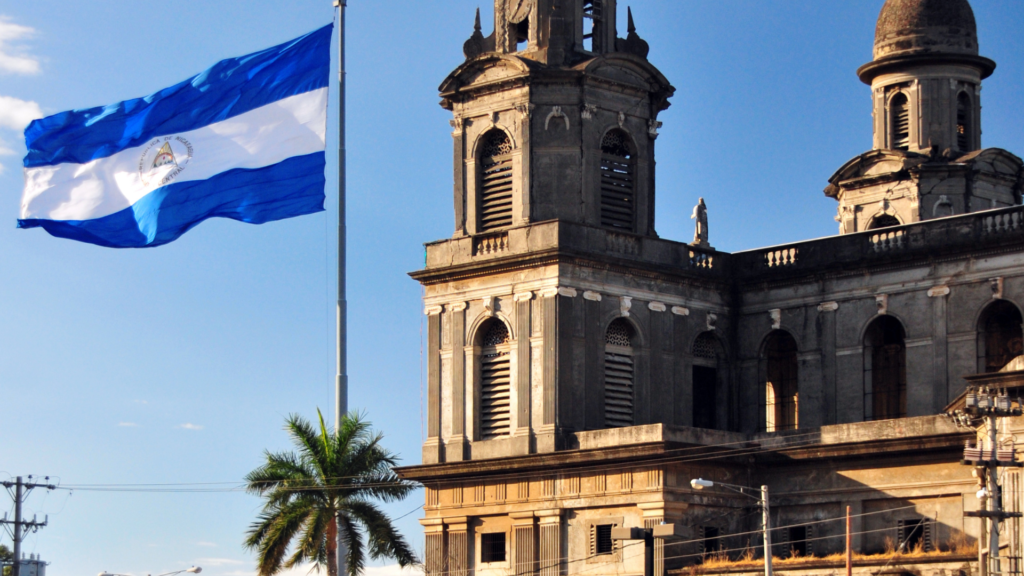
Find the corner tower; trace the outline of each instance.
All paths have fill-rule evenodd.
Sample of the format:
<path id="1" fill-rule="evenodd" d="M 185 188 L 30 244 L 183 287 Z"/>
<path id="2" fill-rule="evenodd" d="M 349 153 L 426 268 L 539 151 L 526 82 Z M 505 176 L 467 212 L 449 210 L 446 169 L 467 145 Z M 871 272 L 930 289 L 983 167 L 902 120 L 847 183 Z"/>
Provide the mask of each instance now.
<path id="1" fill-rule="evenodd" d="M 995 71 L 995 62 L 980 55 L 975 17 L 968 0 L 886 0 L 877 21 L 872 61 L 858 68 L 858 77 L 872 88 L 874 150 L 847 163 L 831 179 L 826 194 L 840 201 L 838 218 L 841 233 L 855 232 L 987 209 L 1005 207 L 1020 203 L 1020 159 L 1003 150 L 981 148 L 981 82 Z"/>
<path id="2" fill-rule="evenodd" d="M 489 234 L 548 220 L 569 221 L 630 234 L 654 235 L 654 144 L 659 124 L 656 115 L 667 107 L 673 88 L 659 71 L 647 61 L 648 45 L 636 33 L 630 13 L 626 38 L 616 37 L 616 0 L 494 0 L 494 32 L 484 37 L 478 11 L 473 34 L 463 47 L 466 60 L 440 86 L 443 107 L 453 112 L 455 236 Z"/>

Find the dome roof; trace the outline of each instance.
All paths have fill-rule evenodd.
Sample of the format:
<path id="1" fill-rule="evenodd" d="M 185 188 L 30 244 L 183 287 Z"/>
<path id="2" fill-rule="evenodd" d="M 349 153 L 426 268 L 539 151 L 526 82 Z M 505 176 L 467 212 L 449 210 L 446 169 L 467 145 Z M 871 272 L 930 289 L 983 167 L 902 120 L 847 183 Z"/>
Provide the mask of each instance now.
<path id="1" fill-rule="evenodd" d="M 877 22 L 874 49 L 875 61 L 884 57 L 936 53 L 978 55 L 977 27 L 973 11 L 968 0 L 886 0 Z"/>

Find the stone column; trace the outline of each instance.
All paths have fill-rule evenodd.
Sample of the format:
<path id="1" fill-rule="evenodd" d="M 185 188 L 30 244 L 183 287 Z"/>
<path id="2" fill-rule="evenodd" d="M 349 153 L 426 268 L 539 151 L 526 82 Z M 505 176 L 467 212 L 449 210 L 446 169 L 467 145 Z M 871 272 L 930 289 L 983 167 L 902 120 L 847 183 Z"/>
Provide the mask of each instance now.
<path id="1" fill-rule="evenodd" d="M 541 337 L 543 341 L 541 366 L 542 370 L 541 380 L 542 384 L 542 426 L 536 431 L 537 445 L 537 452 L 554 452 L 556 445 L 555 432 L 557 387 L 558 381 L 556 370 L 558 365 L 556 356 L 557 348 L 557 314 L 556 310 L 558 294 L 558 288 L 551 288 L 540 292 L 537 296 L 541 299 L 542 315 L 542 324 Z"/>
<path id="2" fill-rule="evenodd" d="M 451 317 L 451 346 L 452 350 L 451 365 L 451 376 L 452 426 L 451 437 L 445 447 L 445 461 L 462 461 L 467 457 L 468 439 L 466 432 L 466 377 L 464 348 L 465 344 L 465 311 L 467 306 L 466 302 L 457 302 L 449 305 Z"/>
<path id="3" fill-rule="evenodd" d="M 464 122 L 462 118 L 456 118 L 449 121 L 453 129 L 452 135 L 453 139 L 453 163 L 454 201 L 456 236 L 463 236 L 466 232 L 466 168 L 464 137 Z"/>
<path id="4" fill-rule="evenodd" d="M 446 566 L 446 554 L 444 538 L 444 525 L 442 520 L 437 518 L 426 518 L 419 521 L 424 526 L 425 536 L 424 563 L 425 576 L 445 576 Z"/>
<path id="5" fill-rule="evenodd" d="M 440 433 L 441 413 L 440 365 L 441 361 L 440 353 L 441 321 L 442 306 L 433 306 L 424 310 L 428 317 L 427 360 L 428 364 L 427 401 L 427 438 L 423 446 L 423 464 L 433 464 L 442 462 Z"/>
<path id="6" fill-rule="evenodd" d="M 538 570 L 535 521 L 533 512 L 520 512 L 510 514 L 513 524 L 514 574 L 518 576 L 536 575 Z"/>
<path id="7" fill-rule="evenodd" d="M 534 513 L 538 517 L 539 527 L 539 576 L 561 576 L 562 556 L 561 550 L 562 536 L 562 510 L 544 510 Z"/>
<path id="8" fill-rule="evenodd" d="M 532 292 L 514 293 L 514 300 L 516 308 L 516 330 L 517 368 L 514 383 L 516 398 L 516 422 L 512 437 L 512 455 L 525 455 L 531 453 L 531 369 L 532 365 L 531 354 L 531 301 L 533 296 Z"/>
<path id="9" fill-rule="evenodd" d="M 447 531 L 447 553 L 446 553 L 448 576 L 468 576 L 470 565 L 468 539 L 468 517 L 463 517 L 444 518 L 445 527 Z"/>

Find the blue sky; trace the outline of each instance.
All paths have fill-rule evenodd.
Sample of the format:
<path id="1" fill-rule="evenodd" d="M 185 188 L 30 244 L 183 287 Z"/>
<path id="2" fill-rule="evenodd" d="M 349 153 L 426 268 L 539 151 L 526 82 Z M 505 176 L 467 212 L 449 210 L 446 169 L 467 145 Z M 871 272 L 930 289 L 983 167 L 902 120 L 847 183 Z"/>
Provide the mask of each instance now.
<path id="1" fill-rule="evenodd" d="M 31 117 L 143 96 L 195 74 L 221 58 L 252 52 L 308 32 L 333 19 L 329 0 L 183 2 L 155 5 L 124 0 L 25 1 L 0 1 L 0 166 L 0 396 L 0 476 L 36 474 L 71 484 L 235 482 L 260 462 L 262 450 L 287 447 L 281 424 L 290 411 L 313 417 L 317 406 L 330 411 L 333 387 L 333 190 L 329 190 L 328 212 L 261 226 L 209 220 L 170 245 L 154 249 L 117 251 L 49 237 L 40 230 L 16 230 L 24 149 L 19 131 Z M 691 207 L 701 195 L 709 206 L 711 243 L 729 251 L 835 234 L 834 202 L 821 193 L 834 169 L 871 146 L 869 92 L 853 72 L 870 58 L 874 25 L 882 0 L 714 0 L 649 0 L 633 6 L 638 31 L 652 46 L 650 58 L 678 88 L 657 143 L 657 229 L 662 237 L 684 241 L 692 237 Z M 405 273 L 423 266 L 423 243 L 452 234 L 450 114 L 437 106 L 436 86 L 460 62 L 478 1 L 397 2 L 349 0 L 349 62 L 350 406 L 364 410 L 407 464 L 418 463 L 422 436 L 421 290 Z M 238 492 L 182 493 L 64 491 L 32 494 L 28 513 L 49 514 L 50 526 L 29 537 L 25 550 L 50 560 L 49 576 L 111 572 L 157 574 L 199 563 L 210 576 L 252 574 L 252 558 L 239 545 L 259 501 Z M 982 53 L 1000 64 L 983 89 L 983 144 L 1024 153 L 1024 3 L 1008 0 L 974 0 Z M 389 508 L 408 537 L 420 548 L 419 493 Z M 483 5 L 485 33 L 489 32 L 490 5 Z"/>

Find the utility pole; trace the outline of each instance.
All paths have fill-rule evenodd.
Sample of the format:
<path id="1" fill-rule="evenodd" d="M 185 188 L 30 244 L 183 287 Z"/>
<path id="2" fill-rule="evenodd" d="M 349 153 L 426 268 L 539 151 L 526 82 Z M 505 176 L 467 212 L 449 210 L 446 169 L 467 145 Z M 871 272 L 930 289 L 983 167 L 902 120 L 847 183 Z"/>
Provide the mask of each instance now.
<path id="1" fill-rule="evenodd" d="M 772 550 L 768 486 L 763 484 L 761 487 L 761 502 L 763 514 L 763 533 L 765 560 L 765 576 L 772 576 L 773 572 L 772 563 Z"/>
<path id="2" fill-rule="evenodd" d="M 846 576 L 852 576 L 852 542 L 851 519 L 851 506 L 847 506 L 846 509 Z"/>
<path id="3" fill-rule="evenodd" d="M 1001 572 L 999 550 L 1000 522 L 1007 518 L 1021 517 L 1021 512 L 1007 512 L 1003 510 L 1001 488 L 998 483 L 999 468 L 1012 467 L 1024 467 L 1024 463 L 1017 462 L 1013 445 L 1006 449 L 1000 449 L 998 443 L 998 419 L 1022 415 L 1019 398 L 1015 407 L 1005 391 L 995 392 L 987 386 L 971 386 L 967 390 L 964 409 L 956 411 L 953 416 L 958 424 L 976 429 L 984 424 L 987 434 L 987 444 L 980 438 L 976 438 L 976 446 L 971 446 L 969 442 L 965 447 L 962 464 L 972 466 L 983 485 L 977 495 L 982 504 L 981 509 L 975 512 L 964 512 L 965 517 L 978 517 L 982 522 L 982 533 L 988 532 L 988 559 L 979 566 L 983 576 L 998 576 Z"/>
<path id="4" fill-rule="evenodd" d="M 13 530 L 7 530 L 12 537 L 14 558 L 13 563 L 12 576 L 20 576 L 21 554 L 21 543 L 25 535 L 31 532 L 35 532 L 48 524 L 48 517 L 45 517 L 43 522 L 38 522 L 35 517 L 30 521 L 23 521 L 22 506 L 29 493 L 36 488 L 57 489 L 56 485 L 50 484 L 33 483 L 29 475 L 29 482 L 25 482 L 19 475 L 14 482 L 8 481 L 0 482 L 11 494 L 15 503 L 15 517 L 13 521 L 7 519 L 6 514 L 0 522 L 5 528 L 9 525 L 13 525 Z M 49 476 L 44 479 L 49 481 Z"/>

